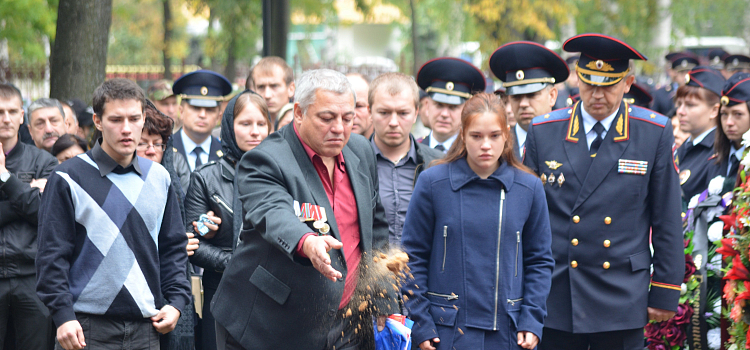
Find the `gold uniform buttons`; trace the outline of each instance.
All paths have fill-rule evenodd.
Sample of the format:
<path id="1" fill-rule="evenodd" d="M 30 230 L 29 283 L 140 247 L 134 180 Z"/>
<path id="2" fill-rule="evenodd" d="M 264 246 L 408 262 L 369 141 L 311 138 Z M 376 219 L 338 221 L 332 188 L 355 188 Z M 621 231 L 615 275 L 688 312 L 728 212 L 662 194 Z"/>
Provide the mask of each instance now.
<path id="1" fill-rule="evenodd" d="M 609 248 L 611 244 L 611 241 L 609 240 L 604 240 L 603 245 L 605 248 Z"/>
<path id="2" fill-rule="evenodd" d="M 578 264 L 577 261 L 573 260 L 572 262 L 571 260 L 570 266 L 573 268 L 577 268 Z"/>
<path id="3" fill-rule="evenodd" d="M 604 222 L 607 225 L 611 224 L 612 220 L 611 217 L 605 217 Z"/>
<path id="4" fill-rule="evenodd" d="M 609 262 L 605 261 L 602 266 L 603 266 L 604 269 L 609 269 L 611 265 L 610 264 Z"/>
<path id="5" fill-rule="evenodd" d="M 579 243 L 578 239 L 575 239 L 575 238 L 571 240 L 571 244 L 574 246 L 577 246 Z"/>
<path id="6" fill-rule="evenodd" d="M 580 222 L 580 217 L 578 215 L 574 215 L 572 219 L 573 223 L 577 223 L 576 224 Z"/>

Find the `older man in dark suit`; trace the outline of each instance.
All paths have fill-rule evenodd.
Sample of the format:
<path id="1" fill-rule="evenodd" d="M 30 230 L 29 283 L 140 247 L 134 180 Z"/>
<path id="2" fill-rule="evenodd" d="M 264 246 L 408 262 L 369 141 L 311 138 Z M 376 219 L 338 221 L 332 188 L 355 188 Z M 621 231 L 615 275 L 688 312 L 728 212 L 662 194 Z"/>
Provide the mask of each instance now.
<path id="1" fill-rule="evenodd" d="M 360 302 L 348 307 L 370 252 L 388 249 L 388 228 L 379 196 L 376 162 L 371 146 L 365 138 L 351 133 L 355 109 L 355 95 L 345 76 L 330 70 L 308 71 L 299 79 L 295 97 L 294 122 L 271 135 L 260 145 L 244 156 L 238 165 L 238 188 L 244 211 L 240 241 L 215 295 L 212 308 L 217 324 L 217 344 L 219 349 L 357 349 L 364 346 L 357 337 L 372 323 L 368 316 L 357 317 Z M 372 312 L 386 314 L 398 311 L 395 295 L 389 294 L 370 304 Z"/>

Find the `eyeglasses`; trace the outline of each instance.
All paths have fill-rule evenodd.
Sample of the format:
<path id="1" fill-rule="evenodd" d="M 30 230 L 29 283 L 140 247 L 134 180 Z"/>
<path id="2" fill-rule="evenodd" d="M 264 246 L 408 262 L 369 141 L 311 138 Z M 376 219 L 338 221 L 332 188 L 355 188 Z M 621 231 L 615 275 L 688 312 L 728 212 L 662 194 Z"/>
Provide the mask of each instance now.
<path id="1" fill-rule="evenodd" d="M 166 144 L 158 143 L 154 144 L 144 143 L 139 143 L 137 146 L 137 150 L 140 151 L 147 151 L 149 148 L 153 147 L 155 151 L 159 151 L 164 152 L 166 149 Z"/>

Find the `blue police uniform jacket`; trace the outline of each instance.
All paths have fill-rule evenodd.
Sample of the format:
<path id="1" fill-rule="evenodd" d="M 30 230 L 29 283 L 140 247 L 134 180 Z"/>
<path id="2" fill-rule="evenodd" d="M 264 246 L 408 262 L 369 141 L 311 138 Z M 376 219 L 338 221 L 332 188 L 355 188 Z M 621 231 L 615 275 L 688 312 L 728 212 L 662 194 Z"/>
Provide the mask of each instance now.
<path id="1" fill-rule="evenodd" d="M 673 133 L 669 119 L 650 110 L 622 103 L 595 157 L 590 157 L 583 125 L 580 102 L 574 106 L 534 118 L 527 137 L 524 163 L 544 180 L 552 230 L 552 248 L 555 261 L 550 297 L 547 302 L 549 315 L 544 326 L 558 330 L 576 333 L 591 333 L 642 328 L 648 321 L 647 307 L 676 311 L 685 270 L 680 210 L 681 200 L 677 169 L 672 158 Z M 653 258 L 649 246 L 650 235 L 653 243 Z M 650 269 L 653 263 L 653 277 Z"/>
<path id="2" fill-rule="evenodd" d="M 488 179 L 481 179 L 469 166 L 465 157 L 453 162 L 432 167 L 424 171 L 418 179 L 406 216 L 402 240 L 404 249 L 409 255 L 409 264 L 413 278 L 402 283 L 402 292 L 409 315 L 415 321 L 412 337 L 414 345 L 439 336 L 438 349 L 517 349 L 517 331 L 530 331 L 540 337 L 546 312 L 545 303 L 549 292 L 553 262 L 550 244 L 551 235 L 544 190 L 537 177 L 503 163 Z M 482 341 L 486 337 L 492 341 Z"/>
<path id="3" fill-rule="evenodd" d="M 675 163 L 678 165 L 680 182 L 682 190 L 684 203 L 687 204 L 691 198 L 707 189 L 709 181 L 712 179 L 710 175 L 717 171 L 711 169 L 719 166 L 715 161 L 714 141 L 716 130 L 710 132 L 697 144 L 693 146 L 692 138 L 683 143 L 677 150 L 675 156 Z"/>

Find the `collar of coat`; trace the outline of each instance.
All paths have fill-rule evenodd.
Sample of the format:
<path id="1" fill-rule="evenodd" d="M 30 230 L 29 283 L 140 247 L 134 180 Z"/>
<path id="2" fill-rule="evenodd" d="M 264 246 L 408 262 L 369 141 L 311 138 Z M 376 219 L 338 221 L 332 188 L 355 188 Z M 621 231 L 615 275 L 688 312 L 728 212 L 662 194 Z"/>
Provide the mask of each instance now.
<path id="1" fill-rule="evenodd" d="M 481 178 L 469 167 L 466 156 L 449 164 L 449 172 L 451 187 L 453 191 L 457 191 L 465 185 Z M 487 178 L 499 181 L 505 190 L 509 192 L 513 184 L 515 175 L 514 169 L 505 162 L 502 162 L 496 171 Z"/>

